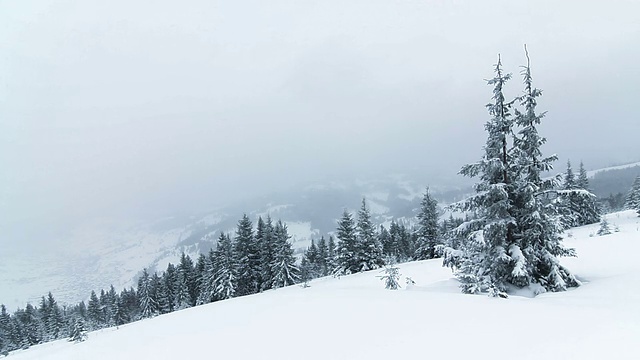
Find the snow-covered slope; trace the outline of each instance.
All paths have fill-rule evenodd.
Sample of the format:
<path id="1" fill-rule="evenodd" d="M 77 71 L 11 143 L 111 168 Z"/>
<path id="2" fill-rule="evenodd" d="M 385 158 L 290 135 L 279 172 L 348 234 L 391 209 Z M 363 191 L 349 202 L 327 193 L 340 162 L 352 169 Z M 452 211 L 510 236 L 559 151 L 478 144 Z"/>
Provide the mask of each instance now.
<path id="1" fill-rule="evenodd" d="M 442 267 L 439 260 L 409 263 L 401 266 L 401 275 L 411 277 L 417 284 L 395 291 L 385 290 L 376 271 L 338 278 L 324 278 L 313 281 L 308 289 L 296 286 L 197 307 L 111 329 L 90 333 L 87 342 L 75 344 L 61 340 L 10 354 L 14 360 L 125 359 L 172 359 L 206 357 L 232 359 L 405 359 L 428 358 L 459 359 L 638 359 L 637 343 L 640 338 L 640 263 L 636 259 L 640 249 L 640 220 L 632 211 L 610 214 L 607 219 L 621 231 L 602 237 L 593 236 L 599 226 L 593 225 L 572 230 L 566 244 L 577 249 L 579 257 L 562 260 L 585 284 L 581 287 L 560 293 L 546 293 L 534 298 L 515 296 L 505 299 L 460 294 L 450 271 Z"/>

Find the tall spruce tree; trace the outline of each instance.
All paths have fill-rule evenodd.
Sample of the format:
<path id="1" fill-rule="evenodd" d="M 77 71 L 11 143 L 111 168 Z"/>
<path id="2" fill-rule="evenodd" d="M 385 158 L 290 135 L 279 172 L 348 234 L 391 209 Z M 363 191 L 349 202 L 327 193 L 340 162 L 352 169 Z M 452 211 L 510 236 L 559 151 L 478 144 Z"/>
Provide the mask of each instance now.
<path id="1" fill-rule="evenodd" d="M 357 255 L 358 247 L 355 223 L 351 214 L 345 209 L 340 220 L 338 222 L 337 234 L 336 235 L 339 241 L 337 245 L 337 251 L 336 267 L 334 273 L 338 275 L 355 273 L 360 271 L 360 263 Z"/>
<path id="2" fill-rule="evenodd" d="M 215 290 L 215 298 L 221 300 L 228 299 L 236 296 L 238 284 L 237 263 L 234 246 L 229 235 L 221 233 L 218 242 L 215 253 L 217 263 L 216 270 L 215 279 L 214 281 L 216 285 Z"/>
<path id="3" fill-rule="evenodd" d="M 416 242 L 417 248 L 415 251 L 415 259 L 420 260 L 431 259 L 439 256 L 436 251 L 437 246 L 441 244 L 438 228 L 438 220 L 437 201 L 431 197 L 428 187 L 423 196 L 419 213 L 417 214 L 418 221 L 416 229 Z"/>
<path id="4" fill-rule="evenodd" d="M 328 258 L 329 254 L 327 243 L 323 235 L 318 242 L 317 248 L 318 250 L 318 264 L 319 276 L 328 276 L 329 272 Z"/>
<path id="5" fill-rule="evenodd" d="M 101 328 L 103 324 L 102 313 L 100 302 L 97 295 L 95 291 L 91 291 L 90 298 L 87 307 L 87 315 L 89 322 L 89 328 L 93 330 Z"/>
<path id="6" fill-rule="evenodd" d="M 158 311 L 158 305 L 156 300 L 154 297 L 154 290 L 151 283 L 151 278 L 146 268 L 145 268 L 138 282 L 138 291 L 137 289 L 138 297 L 140 302 L 141 318 L 148 318 L 157 315 Z"/>
<path id="7" fill-rule="evenodd" d="M 190 302 L 188 306 L 194 306 L 197 299 L 197 293 L 198 289 L 197 280 L 197 276 L 194 265 L 193 261 L 190 256 L 183 252 L 181 255 L 180 262 L 177 267 L 178 272 L 182 274 L 183 279 L 186 284 L 188 293 L 188 298 Z"/>
<path id="8" fill-rule="evenodd" d="M 576 188 L 584 191 L 578 192 L 577 196 L 579 212 L 580 225 L 585 225 L 597 223 L 600 221 L 600 210 L 598 206 L 597 199 L 590 188 L 588 177 L 582 161 L 580 163 L 578 176 L 576 182 Z"/>
<path id="9" fill-rule="evenodd" d="M 377 269 L 385 265 L 384 264 L 383 249 L 378 237 L 375 232 L 375 228 L 371 219 L 371 215 L 365 199 L 363 197 L 360 210 L 358 212 L 358 217 L 356 227 L 357 240 L 356 245 L 357 262 L 359 263 L 358 267 L 358 271 L 365 271 L 373 269 Z"/>
<path id="10" fill-rule="evenodd" d="M 273 281 L 273 274 L 271 271 L 271 264 L 274 258 L 274 249 L 275 245 L 274 236 L 274 229 L 272 220 L 270 216 L 267 216 L 267 220 L 265 222 L 260 216 L 258 220 L 256 232 L 256 241 L 259 253 L 259 291 L 270 289 Z"/>
<path id="11" fill-rule="evenodd" d="M 276 224 L 274 230 L 275 249 L 274 254 L 274 258 L 271 267 L 271 271 L 273 275 L 272 284 L 272 288 L 277 288 L 295 284 L 300 278 L 299 270 L 295 263 L 295 259 L 293 255 L 293 250 L 289 239 L 290 237 L 288 233 L 287 226 L 279 220 Z"/>
<path id="12" fill-rule="evenodd" d="M 504 85 L 511 78 L 510 74 L 504 74 L 500 58 L 494 68 L 495 77 L 487 82 L 494 86 L 492 102 L 486 106 L 492 118 L 484 125 L 488 135 L 484 149 L 486 153 L 478 163 L 465 165 L 460 172 L 464 176 L 479 177 L 479 181 L 475 186 L 476 194 L 457 204 L 457 208 L 464 211 L 473 211 L 478 217 L 460 226 L 467 236 L 462 248 L 463 253 L 457 274 L 463 293 L 474 293 L 496 289 L 502 292 L 506 291 L 515 261 L 507 252 L 514 241 L 514 231 L 517 226 L 512 202 L 513 196 L 513 174 L 508 142 L 512 135 L 514 120 L 510 111 L 512 103 L 506 101 L 503 92 Z"/>
<path id="13" fill-rule="evenodd" d="M 640 176 L 637 176 L 634 181 L 630 190 L 626 198 L 625 205 L 626 209 L 636 210 L 640 216 Z"/>
<path id="14" fill-rule="evenodd" d="M 238 270 L 238 282 L 237 295 L 240 296 L 256 293 L 259 289 L 258 288 L 260 272 L 260 254 L 255 240 L 251 222 L 245 213 L 242 218 L 238 223 L 236 232 L 235 243 L 235 250 L 237 258 Z"/>
<path id="15" fill-rule="evenodd" d="M 540 136 L 537 129 L 546 113 L 536 111 L 538 97 L 542 95 L 542 91 L 533 86 L 529 58 L 527 52 L 527 63 L 522 72 L 525 87 L 523 95 L 519 99 L 524 111 L 516 111 L 516 123 L 520 129 L 514 141 L 514 161 L 512 165 L 519 176 L 514 180 L 514 190 L 515 220 L 518 226 L 514 240 L 506 250 L 511 259 L 511 272 L 507 279 L 510 284 L 523 287 L 535 282 L 541 285 L 548 291 L 563 291 L 569 286 L 577 286 L 578 282 L 572 274 L 558 262 L 558 257 L 575 255 L 574 251 L 563 247 L 560 235 L 562 230 L 557 217 L 557 210 L 554 204 L 546 200 L 547 195 L 552 193 L 557 184 L 554 179 L 543 181 L 541 173 L 553 170 L 552 163 L 558 158 L 554 155 L 544 158 L 541 148 L 546 142 L 545 138 Z M 586 174 L 582 165 L 579 181 L 586 181 Z"/>

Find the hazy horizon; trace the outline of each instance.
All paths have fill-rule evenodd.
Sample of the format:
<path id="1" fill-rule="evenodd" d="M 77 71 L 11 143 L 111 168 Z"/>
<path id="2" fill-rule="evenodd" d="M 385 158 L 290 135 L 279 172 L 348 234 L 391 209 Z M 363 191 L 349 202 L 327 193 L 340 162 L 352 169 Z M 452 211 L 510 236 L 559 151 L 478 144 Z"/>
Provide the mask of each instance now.
<path id="1" fill-rule="evenodd" d="M 485 140 L 484 124 L 489 117 L 484 107 L 491 99 L 491 87 L 486 84 L 500 52 L 505 70 L 514 76 L 505 90 L 511 98 L 522 92 L 520 66 L 526 62 L 522 44 L 528 44 L 535 86 L 545 91 L 538 108 L 548 112 L 540 131 L 549 141 L 542 151 L 561 156 L 555 167 L 560 172 L 569 158 L 577 165 L 583 159 L 588 169 L 640 159 L 639 122 L 634 108 L 639 95 L 640 3 L 632 1 L 580 1 L 523 3 L 510 1 L 283 1 L 123 1 L 42 1 L 0 2 L 0 226 L 6 233 L 0 244 L 24 246 L 37 235 L 103 217 L 141 218 L 207 209 L 325 179 L 375 177 L 390 173 L 417 174 L 424 178 L 453 177 L 462 165 L 480 158 Z"/>

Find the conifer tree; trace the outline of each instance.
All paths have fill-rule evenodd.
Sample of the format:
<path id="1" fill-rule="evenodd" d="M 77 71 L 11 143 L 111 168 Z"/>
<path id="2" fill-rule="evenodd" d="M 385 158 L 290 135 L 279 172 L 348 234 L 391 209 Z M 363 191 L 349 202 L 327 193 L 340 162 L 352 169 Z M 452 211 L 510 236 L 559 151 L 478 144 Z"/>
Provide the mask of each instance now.
<path id="1" fill-rule="evenodd" d="M 11 320 L 9 315 L 4 304 L 0 304 L 0 355 L 7 355 L 9 351 L 13 349 L 13 344 L 11 344 L 9 335 L 11 334 L 10 328 L 10 324 Z"/>
<path id="2" fill-rule="evenodd" d="M 513 177 L 508 142 L 513 130 L 514 120 L 510 112 L 511 104 L 504 99 L 503 87 L 510 78 L 510 74 L 504 74 L 500 58 L 495 66 L 495 77 L 487 82 L 494 86 L 492 102 L 486 106 L 492 118 L 484 125 L 488 134 L 484 155 L 478 163 L 465 165 L 460 172 L 463 176 L 474 177 L 479 176 L 479 181 L 475 186 L 476 194 L 457 204 L 457 208 L 464 211 L 474 211 L 479 217 L 460 226 L 467 236 L 463 246 L 463 255 L 457 275 L 464 293 L 477 293 L 495 287 L 505 292 L 516 260 L 506 252 L 514 242 L 514 230 L 517 225 L 513 216 L 514 211 L 511 199 L 513 190 L 512 183 Z"/>
<path id="3" fill-rule="evenodd" d="M 358 246 L 356 234 L 355 223 L 351 214 L 345 209 L 342 216 L 338 223 L 337 233 L 336 235 L 339 241 L 337 245 L 337 266 L 334 272 L 338 275 L 355 273 L 360 270 L 360 263 L 357 257 Z"/>
<path id="4" fill-rule="evenodd" d="M 58 305 L 51 292 L 49 292 L 47 298 L 47 306 L 49 314 L 49 319 L 46 330 L 49 335 L 51 339 L 56 339 L 60 338 L 63 334 L 62 333 L 63 323 L 63 319 L 60 308 Z"/>
<path id="5" fill-rule="evenodd" d="M 597 232 L 598 237 L 599 236 L 602 236 L 611 234 L 611 230 L 609 224 L 609 223 L 606 218 L 603 217 L 600 223 L 600 226 Z"/>
<path id="6" fill-rule="evenodd" d="M 72 329 L 70 333 L 69 340 L 69 341 L 76 342 L 81 342 L 86 340 L 87 338 L 87 331 L 85 327 L 84 322 L 81 318 L 79 318 L 74 321 Z"/>
<path id="7" fill-rule="evenodd" d="M 181 255 L 180 262 L 177 267 L 178 272 L 182 274 L 183 279 L 186 284 L 188 293 L 188 298 L 190 302 L 188 306 L 194 306 L 197 299 L 198 293 L 197 275 L 194 266 L 193 261 L 189 255 L 187 255 L 183 252 Z"/>
<path id="8" fill-rule="evenodd" d="M 389 290 L 396 290 L 401 287 L 399 283 L 400 275 L 398 267 L 393 264 L 388 264 L 383 271 L 385 275 L 379 276 L 381 280 L 385 282 L 385 288 Z"/>
<path id="9" fill-rule="evenodd" d="M 155 290 L 155 298 L 157 303 L 158 309 L 158 314 L 165 314 L 170 312 L 173 304 L 170 303 L 170 301 L 166 284 L 162 277 L 159 277 L 156 272 L 152 278 L 152 282 L 153 282 Z"/>
<path id="10" fill-rule="evenodd" d="M 201 276 L 199 296 L 197 303 L 198 305 L 203 304 L 209 303 L 215 301 L 215 274 L 216 270 L 215 259 L 215 254 L 213 249 L 210 249 L 208 256 L 205 259 L 205 264 L 203 272 Z"/>
<path id="11" fill-rule="evenodd" d="M 339 265 L 338 264 L 338 260 L 337 248 L 333 236 L 329 236 L 327 244 L 327 258 L 326 256 L 327 270 L 328 274 L 334 274 Z"/>
<path id="12" fill-rule="evenodd" d="M 229 235 L 221 233 L 218 242 L 215 254 L 217 262 L 217 270 L 214 281 L 216 285 L 215 290 L 216 299 L 224 300 L 236 296 L 238 283 L 237 266 L 235 251 L 234 246 Z"/>
<path id="13" fill-rule="evenodd" d="M 256 235 L 256 241 L 259 252 L 259 267 L 260 291 L 270 289 L 273 281 L 273 275 L 271 271 L 271 264 L 274 258 L 274 248 L 275 244 L 274 237 L 274 229 L 272 220 L 270 216 L 267 216 L 267 220 L 263 221 L 261 217 L 258 220 Z"/>
<path id="14" fill-rule="evenodd" d="M 235 243 L 235 250 L 237 258 L 238 270 L 238 282 L 237 295 L 240 296 L 256 293 L 258 290 L 258 281 L 260 269 L 260 256 L 256 245 L 251 222 L 245 213 L 242 218 L 238 223 L 236 232 Z"/>
<path id="15" fill-rule="evenodd" d="M 153 291 L 149 274 L 146 269 L 147 268 L 143 269 L 143 273 L 138 282 L 138 297 L 140 302 L 141 318 L 148 318 L 157 315 L 158 311 L 158 305 L 156 301 L 153 296 Z"/>
<path id="16" fill-rule="evenodd" d="M 90 297 L 87 307 L 87 315 L 89 322 L 89 327 L 94 330 L 101 328 L 103 323 L 102 318 L 102 311 L 101 307 L 100 302 L 95 292 L 96 291 L 92 291 Z"/>
<path id="17" fill-rule="evenodd" d="M 398 251 L 397 244 L 391 241 L 391 236 L 389 232 L 384 225 L 380 225 L 378 233 L 378 238 L 383 250 L 383 256 L 388 259 L 392 259 L 395 261 L 400 261 Z"/>
<path id="18" fill-rule="evenodd" d="M 418 222 L 416 232 L 416 245 L 417 247 L 414 258 L 417 260 L 423 260 L 438 257 L 436 250 L 437 246 L 441 244 L 438 231 L 438 220 L 437 201 L 430 196 L 429 188 L 427 188 L 423 196 L 421 203 L 420 211 L 417 216 Z"/>
<path id="19" fill-rule="evenodd" d="M 163 280 L 166 291 L 167 300 L 169 312 L 173 312 L 175 309 L 174 305 L 176 304 L 175 298 L 177 279 L 177 271 L 175 267 L 172 263 L 169 263 L 163 275 Z"/>
<path id="20" fill-rule="evenodd" d="M 625 209 L 636 210 L 640 216 L 640 176 L 637 176 L 634 181 L 630 190 L 626 198 L 625 205 Z"/>
<path id="21" fill-rule="evenodd" d="M 578 177 L 576 181 L 576 187 L 584 191 L 578 192 L 578 201 L 580 212 L 580 225 L 594 224 L 600 221 L 600 210 L 597 201 L 597 197 L 593 194 L 591 189 L 590 189 L 588 177 L 582 161 L 581 160 L 579 170 Z"/>
<path id="22" fill-rule="evenodd" d="M 562 224 L 566 228 L 596 223 L 600 220 L 599 210 L 597 204 L 595 195 L 592 194 L 589 188 L 589 183 L 586 171 L 581 161 L 579 173 L 577 180 L 573 173 L 570 161 L 567 161 L 567 171 L 565 175 L 564 185 L 560 194 L 560 209 L 562 216 Z"/>
<path id="23" fill-rule="evenodd" d="M 300 279 L 299 270 L 295 263 L 295 259 L 293 256 L 293 250 L 289 241 L 290 237 L 286 225 L 279 220 L 276 224 L 274 230 L 275 246 L 274 259 L 272 263 L 271 270 L 273 275 L 272 288 L 277 288 L 292 285 L 296 283 Z"/>
<path id="24" fill-rule="evenodd" d="M 577 286 L 578 282 L 568 270 L 559 264 L 558 256 L 575 256 L 573 249 L 566 249 L 562 244 L 560 225 L 557 221 L 556 206 L 545 199 L 546 195 L 553 191 L 556 185 L 554 180 L 542 180 L 541 173 L 552 170 L 552 163 L 558 158 L 554 155 L 549 157 L 543 157 L 541 149 L 547 140 L 539 135 L 537 128 L 545 114 L 536 112 L 537 98 L 542 95 L 541 91 L 533 86 L 528 54 L 527 52 L 527 64 L 522 71 L 525 87 L 524 94 L 519 98 L 524 111 L 516 111 L 516 124 L 521 128 L 514 142 L 514 161 L 512 166 L 517 176 L 513 181 L 514 194 L 511 201 L 515 206 L 514 218 L 518 226 L 513 241 L 506 250 L 511 260 L 511 272 L 506 279 L 509 283 L 522 287 L 535 282 L 542 285 L 546 290 L 555 291 L 565 290 L 569 286 Z M 580 181 L 586 181 L 586 174 L 581 164 Z M 568 184 L 572 183 L 572 175 L 568 172 Z"/>
<path id="25" fill-rule="evenodd" d="M 378 238 L 375 233 L 375 229 L 371 219 L 371 215 L 369 209 L 366 204 L 366 201 L 363 197 L 360 210 L 358 212 L 358 217 L 356 226 L 357 240 L 356 245 L 357 253 L 358 271 L 365 271 L 373 269 L 377 269 L 385 265 L 384 264 L 382 246 Z"/>
<path id="26" fill-rule="evenodd" d="M 176 277 L 176 285 L 175 283 L 176 293 L 174 299 L 174 310 L 182 310 L 191 307 L 192 301 L 188 286 L 187 277 L 184 272 L 179 270 Z M 142 305 L 142 298 L 141 301 L 141 307 Z"/>
<path id="27" fill-rule="evenodd" d="M 318 248 L 318 260 L 317 258 L 318 264 L 319 276 L 327 276 L 329 273 L 328 259 L 329 255 L 327 243 L 323 235 L 318 242 L 317 250 Z"/>
<path id="28" fill-rule="evenodd" d="M 308 282 L 314 278 L 311 265 L 306 254 L 302 258 L 300 266 L 300 280 L 303 284 L 303 287 L 309 287 Z"/>
<path id="29" fill-rule="evenodd" d="M 116 326 L 122 325 L 127 323 L 131 321 L 131 319 L 128 314 L 125 307 L 124 301 L 122 297 L 118 297 L 116 304 L 114 315 L 114 322 Z"/>
<path id="30" fill-rule="evenodd" d="M 58 317 L 57 321 L 58 327 L 58 334 L 57 334 L 53 324 L 50 323 L 49 328 L 43 328 L 43 325 L 38 315 L 38 311 L 30 304 L 28 303 L 25 308 L 21 319 L 29 345 L 35 345 L 41 343 L 44 339 L 43 332 L 48 335 L 46 337 L 47 341 L 56 339 L 56 335 L 59 335 L 59 331 L 61 326 L 61 314 L 52 314 L 51 320 L 54 324 L 56 321 L 56 316 Z"/>

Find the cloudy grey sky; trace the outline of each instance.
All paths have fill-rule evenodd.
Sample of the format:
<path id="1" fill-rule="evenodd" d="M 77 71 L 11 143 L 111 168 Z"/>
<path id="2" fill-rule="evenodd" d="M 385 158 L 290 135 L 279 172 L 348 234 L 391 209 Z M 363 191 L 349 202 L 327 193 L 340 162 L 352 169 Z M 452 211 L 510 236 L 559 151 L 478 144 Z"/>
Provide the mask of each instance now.
<path id="1" fill-rule="evenodd" d="M 549 111 L 542 133 L 550 139 L 545 151 L 558 153 L 562 158 L 583 159 L 592 167 L 640 159 L 638 104 L 640 77 L 640 2 L 634 0 L 584 1 L 370 0 L 249 1 L 23 0 L 0 0 L 0 227 L 17 236 L 104 216 L 143 217 L 214 207 L 256 194 L 285 189 L 294 184 L 333 177 L 368 176 L 389 172 L 455 173 L 463 163 L 479 158 L 484 140 L 483 126 L 491 90 L 483 80 L 491 76 L 497 53 L 501 52 L 505 69 L 516 75 L 525 59 L 521 46 L 526 42 L 531 52 L 534 80 L 545 91 L 539 107 Z M 506 89 L 510 97 L 520 93 L 520 80 L 517 76 Z"/>

